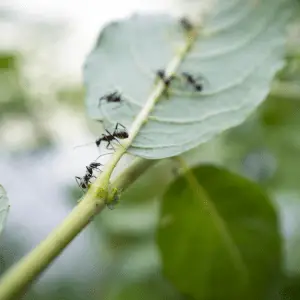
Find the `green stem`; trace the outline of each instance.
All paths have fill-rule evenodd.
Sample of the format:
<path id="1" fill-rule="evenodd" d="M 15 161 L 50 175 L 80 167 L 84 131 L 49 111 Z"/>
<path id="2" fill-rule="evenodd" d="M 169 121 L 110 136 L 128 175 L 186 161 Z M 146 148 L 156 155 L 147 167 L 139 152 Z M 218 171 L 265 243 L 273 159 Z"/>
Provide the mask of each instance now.
<path id="1" fill-rule="evenodd" d="M 139 132 L 141 127 L 146 123 L 150 113 L 165 90 L 165 86 L 163 82 L 159 82 L 147 100 L 145 105 L 135 119 L 129 132 L 129 138 L 123 142 L 121 146 L 114 153 L 111 158 L 106 164 L 101 174 L 90 187 L 87 193 L 78 205 L 64 221 L 61 225 L 57 228 L 39 245 L 30 253 L 5 274 L 0 282 L 0 300 L 10 300 L 22 293 L 29 285 L 62 251 L 75 237 L 79 232 L 83 230 L 90 220 L 104 208 L 110 186 L 109 181 L 111 175 L 117 163 L 126 152 Z M 125 188 L 131 183 L 155 161 L 150 162 L 145 160 L 141 160 L 133 163 L 133 169 L 125 171 L 125 174 L 119 176 L 116 181 L 116 186 Z M 175 73 L 177 69 L 194 42 L 196 37 L 196 33 L 190 35 L 178 53 L 166 68 L 166 72 L 167 76 Z"/>
<path id="2" fill-rule="evenodd" d="M 58 228 L 57 228 L 41 243 L 31 252 L 21 260 L 2 277 L 0 288 L 0 300 L 8 300 L 18 296 L 29 286 L 32 281 L 38 277 L 42 272 L 62 251 L 87 224 L 91 221 L 93 217 L 105 207 L 105 204 L 103 198 L 95 202 L 94 199 L 95 195 L 88 193 L 84 199 L 77 206 Z M 157 161 L 155 160 L 136 159 L 133 164 L 121 173 L 112 184 L 112 186 L 124 190 L 130 186 L 137 178 Z"/>
<path id="3" fill-rule="evenodd" d="M 102 210 L 104 206 L 104 201 L 102 200 L 97 207 L 89 196 L 85 201 L 80 202 L 71 213 L 58 228 L 57 228 L 40 244 L 30 253 L 22 259 L 2 277 L 0 288 L 0 299 L 5 300 L 12 299 L 21 294 L 24 290 L 61 252 L 70 242 L 89 222 L 92 216 L 96 214 L 96 210 Z"/>
<path id="4" fill-rule="evenodd" d="M 300 100 L 300 88 L 299 84 L 285 82 L 277 81 L 273 83 L 272 88 L 270 94 L 272 96 L 278 97 L 286 99 L 295 100 Z"/>
<path id="5" fill-rule="evenodd" d="M 111 186 L 121 191 L 128 187 L 129 184 L 134 181 L 147 169 L 151 166 L 158 162 L 160 160 L 149 160 L 138 158 L 136 158 L 130 167 L 126 169 L 116 177 Z"/>

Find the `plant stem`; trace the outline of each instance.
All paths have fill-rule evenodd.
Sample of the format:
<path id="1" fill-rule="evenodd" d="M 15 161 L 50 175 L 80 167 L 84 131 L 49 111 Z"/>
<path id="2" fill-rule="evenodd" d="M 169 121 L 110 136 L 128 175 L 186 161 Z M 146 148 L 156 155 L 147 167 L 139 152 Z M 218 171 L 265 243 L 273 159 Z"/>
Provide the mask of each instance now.
<path id="1" fill-rule="evenodd" d="M 12 299 L 21 294 L 24 290 L 61 252 L 70 242 L 89 222 L 93 215 L 95 215 L 96 209 L 102 210 L 104 206 L 104 201 L 100 202 L 98 209 L 92 200 L 88 197 L 86 200 L 79 203 L 61 225 L 57 228 L 40 244 L 31 252 L 6 273 L 4 275 L 1 281 L 0 290 L 0 299 L 3 300 Z"/>
<path id="2" fill-rule="evenodd" d="M 158 162 L 160 160 L 148 160 L 140 158 L 136 158 L 133 162 L 130 167 L 126 169 L 116 177 L 112 184 L 111 183 L 112 188 L 115 188 L 122 191 L 123 190 L 128 187 L 128 184 L 133 182 L 147 169 L 151 166 Z"/>
<path id="3" fill-rule="evenodd" d="M 83 200 L 79 202 L 79 203 L 61 225 L 57 228 L 41 243 L 31 252 L 27 256 L 22 259 L 3 276 L 0 283 L 0 300 L 9 300 L 20 295 L 30 284 L 33 280 L 37 278 L 42 272 L 62 251 L 91 220 L 98 213 L 105 207 L 104 198 L 99 198 L 95 202 L 95 195 L 89 191 Z M 155 160 L 136 159 L 132 165 L 122 172 L 112 184 L 123 190 L 127 188 L 144 172 L 157 161 Z"/>
<path id="4" fill-rule="evenodd" d="M 295 100 L 300 100 L 300 88 L 299 84 L 293 83 L 276 81 L 276 82 L 273 83 L 272 88 L 269 95 L 286 99 Z"/>
<path id="5" fill-rule="evenodd" d="M 163 93 L 165 89 L 165 84 L 161 81 L 156 86 L 138 115 L 135 119 L 129 132 L 129 136 L 114 153 L 111 158 L 106 164 L 101 174 L 90 187 L 87 193 L 78 205 L 64 221 L 61 225 L 57 228 L 38 246 L 10 270 L 6 273 L 0 282 L 0 300 L 10 300 L 22 293 L 29 285 L 62 251 L 89 222 L 98 213 L 105 207 L 105 202 L 107 198 L 109 187 L 109 180 L 116 165 L 121 158 L 126 152 L 139 132 L 141 127 L 147 122 L 148 116 Z M 125 188 L 131 183 L 155 161 L 150 162 L 143 159 L 133 163 L 133 170 L 128 170 L 118 177 L 116 181 L 116 186 Z M 179 52 L 171 61 L 166 69 L 166 76 L 174 74 L 187 53 L 190 49 L 194 42 L 196 37 L 196 31 L 187 38 Z"/>

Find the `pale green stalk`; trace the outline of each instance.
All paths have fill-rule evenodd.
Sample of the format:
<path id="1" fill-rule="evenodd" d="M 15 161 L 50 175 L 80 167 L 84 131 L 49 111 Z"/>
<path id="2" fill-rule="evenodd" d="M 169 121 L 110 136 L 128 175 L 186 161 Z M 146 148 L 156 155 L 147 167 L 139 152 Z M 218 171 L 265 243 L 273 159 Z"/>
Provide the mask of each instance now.
<path id="1" fill-rule="evenodd" d="M 84 197 L 60 226 L 53 231 L 47 238 L 30 253 L 20 261 L 3 276 L 0 282 L 0 300 L 10 300 L 22 293 L 29 284 L 41 274 L 46 268 L 62 251 L 74 238 L 77 234 L 81 232 L 92 219 L 96 215 L 105 207 L 105 202 L 108 195 L 110 177 L 117 163 L 126 152 L 139 132 L 144 123 L 146 123 L 149 115 L 158 100 L 164 91 L 165 87 L 164 82 L 159 82 L 146 102 L 145 105 L 135 119 L 129 132 L 129 136 L 115 152 L 105 166 L 102 173 L 91 186 Z M 145 160 L 141 160 L 133 164 L 133 168 L 123 174 L 117 178 L 116 184 L 119 188 L 127 186 L 135 180 L 137 176 L 146 170 L 152 163 Z M 185 44 L 168 66 L 166 70 L 167 75 L 174 74 L 181 62 L 195 40 L 195 36 L 191 35 Z"/>

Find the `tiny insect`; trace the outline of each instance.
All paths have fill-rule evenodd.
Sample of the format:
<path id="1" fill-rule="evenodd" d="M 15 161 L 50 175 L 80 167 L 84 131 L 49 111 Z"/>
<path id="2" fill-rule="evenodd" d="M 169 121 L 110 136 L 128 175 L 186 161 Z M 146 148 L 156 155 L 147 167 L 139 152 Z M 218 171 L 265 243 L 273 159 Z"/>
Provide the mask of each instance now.
<path id="1" fill-rule="evenodd" d="M 101 163 L 94 162 L 90 163 L 87 167 L 86 165 L 87 173 L 92 176 L 93 174 L 93 170 L 95 170 L 102 171 L 98 168 L 102 165 Z"/>
<path id="2" fill-rule="evenodd" d="M 121 97 L 120 92 L 119 94 L 116 90 L 115 92 L 109 93 L 105 95 L 100 98 L 99 97 L 98 107 L 100 107 L 100 106 L 104 99 L 107 103 L 121 103 L 123 101 Z"/>
<path id="3" fill-rule="evenodd" d="M 186 82 L 192 86 L 195 90 L 200 92 L 201 91 L 203 90 L 203 82 L 199 82 L 195 77 L 187 72 L 182 72 L 182 76 L 185 78 Z M 202 75 L 201 77 L 200 75 L 200 79 L 203 79 Z"/>
<path id="4" fill-rule="evenodd" d="M 119 143 L 118 139 L 125 139 L 129 137 L 129 135 L 126 129 L 122 124 L 118 123 L 117 123 L 113 132 L 114 133 L 109 132 L 106 128 L 105 130 L 107 134 L 102 134 L 102 136 L 95 140 L 97 141 L 90 143 L 88 143 L 83 145 L 75 146 L 74 149 L 81 147 L 87 146 L 87 145 L 95 143 L 97 147 L 100 147 L 101 142 L 105 141 L 109 143 L 107 145 L 106 147 L 107 149 L 114 150 L 114 148 L 112 144 L 112 141 L 115 141 Z M 102 155 L 110 154 L 112 153 L 110 153 L 106 153 Z M 100 157 L 102 156 L 101 154 L 96 160 Z M 122 129 L 119 129 L 119 127 L 122 127 Z M 110 146 L 111 148 L 108 147 Z"/>
<path id="5" fill-rule="evenodd" d="M 96 177 L 91 174 L 87 173 L 82 177 L 76 176 L 75 179 L 78 185 L 83 191 L 88 188 L 88 187 L 90 183 L 90 180 L 93 176 L 94 178 Z"/>
<path id="6" fill-rule="evenodd" d="M 167 77 L 165 71 L 162 69 L 160 69 L 156 71 L 156 73 L 157 77 L 161 79 L 164 83 L 167 89 L 167 86 L 168 88 L 170 84 L 175 78 L 174 74 Z"/>
<path id="7" fill-rule="evenodd" d="M 193 28 L 193 26 L 189 20 L 185 17 L 184 17 L 179 20 L 181 25 L 182 26 L 184 30 L 189 31 L 191 31 Z"/>
<path id="8" fill-rule="evenodd" d="M 83 190 L 87 189 L 90 183 L 91 178 L 97 178 L 93 175 L 93 171 L 96 170 L 100 171 L 102 170 L 98 168 L 104 164 L 102 164 L 95 161 L 94 161 L 87 166 L 86 167 L 86 174 L 82 177 L 76 176 L 75 179 L 79 187 Z M 106 153 L 101 155 L 96 159 L 96 160 L 103 156 L 110 154 L 112 153 Z"/>
<path id="9" fill-rule="evenodd" d="M 106 129 L 107 134 L 102 134 L 102 137 L 97 139 L 95 142 L 97 147 L 100 147 L 101 142 L 105 141 L 108 143 L 106 147 L 108 149 L 114 149 L 113 144 L 112 146 L 112 141 L 115 141 L 119 143 L 118 139 L 125 139 L 129 137 L 129 135 L 126 129 L 122 124 L 118 123 L 117 123 L 113 132 L 113 133 L 110 132 Z M 122 127 L 122 129 L 119 129 L 119 127 Z M 111 148 L 108 147 L 110 146 Z"/>

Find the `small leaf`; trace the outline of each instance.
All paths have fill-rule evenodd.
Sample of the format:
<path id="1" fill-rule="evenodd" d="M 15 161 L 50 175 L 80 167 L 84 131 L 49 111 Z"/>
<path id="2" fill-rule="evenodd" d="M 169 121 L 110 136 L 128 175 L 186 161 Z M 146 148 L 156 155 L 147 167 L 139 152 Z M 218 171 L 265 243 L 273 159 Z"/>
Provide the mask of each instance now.
<path id="1" fill-rule="evenodd" d="M 3 187 L 4 186 L 0 185 L 0 236 L 3 231 L 6 220 L 8 214 L 9 208 L 10 207 L 8 198 L 6 192 Z"/>
<path id="2" fill-rule="evenodd" d="M 192 170 L 174 182 L 164 196 L 157 236 L 165 274 L 179 290 L 190 295 L 199 300 L 265 299 L 274 286 L 280 274 L 281 244 L 277 219 L 275 212 L 268 198 L 257 185 L 239 176 L 222 169 L 211 166 L 202 166 Z"/>
<path id="3" fill-rule="evenodd" d="M 228 1 L 218 1 L 213 15 L 204 25 L 190 52 L 181 61 L 177 73 L 188 72 L 196 76 L 202 74 L 206 80 L 203 92 L 194 92 L 188 85 L 171 86 L 169 100 L 163 95 L 152 111 L 145 124 L 137 135 L 127 152 L 147 158 L 162 158 L 180 154 L 205 142 L 229 128 L 240 124 L 266 97 L 270 89 L 270 84 L 277 71 L 283 67 L 284 61 L 285 28 L 296 7 L 294 0 L 268 0 L 252 1 L 238 0 L 228 5 Z M 128 20 L 109 24 L 101 33 L 95 48 L 86 60 L 84 74 L 87 91 L 86 103 L 89 115 L 96 120 L 104 120 L 106 127 L 113 127 L 118 121 L 128 128 L 145 105 L 149 96 L 155 87 L 156 71 L 165 67 L 178 56 L 178 50 L 187 43 L 186 35 L 178 21 L 166 16 L 134 16 Z M 121 105 L 102 102 L 99 107 L 99 98 L 116 90 L 120 91 L 124 101 Z"/>

